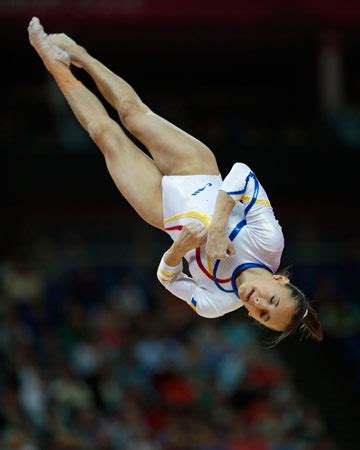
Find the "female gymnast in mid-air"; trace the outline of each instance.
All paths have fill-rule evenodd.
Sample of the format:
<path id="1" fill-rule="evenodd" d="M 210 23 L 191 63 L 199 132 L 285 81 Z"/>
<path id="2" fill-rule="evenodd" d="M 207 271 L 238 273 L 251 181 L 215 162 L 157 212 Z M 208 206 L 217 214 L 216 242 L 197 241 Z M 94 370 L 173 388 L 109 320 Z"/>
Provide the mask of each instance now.
<path id="1" fill-rule="evenodd" d="M 199 315 L 210 318 L 218 317 L 244 306 L 251 317 L 266 327 L 279 332 L 276 342 L 299 330 L 318 340 L 322 340 L 322 330 L 315 311 L 302 292 L 290 282 L 288 276 L 277 272 L 284 244 L 282 231 L 266 194 L 253 171 L 244 163 L 236 163 L 222 181 L 214 154 L 201 142 L 157 115 L 144 104 L 130 85 L 113 73 L 65 34 L 47 35 L 37 18 L 33 18 L 28 27 L 30 41 L 56 82 L 79 121 L 102 152 L 109 172 L 118 189 L 142 218 L 151 225 L 167 232 L 174 242 L 163 256 L 158 269 L 158 279 L 169 291 L 189 304 Z M 148 156 L 129 139 L 119 124 L 112 120 L 98 98 L 74 77 L 70 69 L 71 64 L 83 69 L 91 76 L 103 96 L 118 112 L 122 125 L 147 148 L 152 157 Z M 182 272 L 182 258 L 188 261 L 191 278 Z"/>

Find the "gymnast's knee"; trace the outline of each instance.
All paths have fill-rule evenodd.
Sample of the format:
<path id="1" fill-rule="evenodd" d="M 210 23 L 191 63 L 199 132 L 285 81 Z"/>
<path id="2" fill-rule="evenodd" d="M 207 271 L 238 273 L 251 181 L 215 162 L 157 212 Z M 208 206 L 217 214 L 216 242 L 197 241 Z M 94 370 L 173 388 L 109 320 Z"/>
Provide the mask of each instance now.
<path id="1" fill-rule="evenodd" d="M 113 119 L 109 118 L 103 119 L 89 122 L 87 129 L 89 134 L 91 138 L 105 156 L 111 156 L 112 153 L 116 152 L 116 149 L 118 140 L 117 138 L 119 134 L 119 126 Z"/>
<path id="2" fill-rule="evenodd" d="M 87 129 L 90 136 L 95 143 L 101 143 L 105 140 L 110 136 L 115 133 L 118 126 L 115 121 L 110 118 L 105 118 L 105 119 L 90 121 L 88 124 Z"/>
<path id="3" fill-rule="evenodd" d="M 119 102 L 116 106 L 118 112 L 121 120 L 124 126 L 131 132 L 136 133 L 139 123 L 144 115 L 152 111 L 138 98 L 126 98 Z"/>

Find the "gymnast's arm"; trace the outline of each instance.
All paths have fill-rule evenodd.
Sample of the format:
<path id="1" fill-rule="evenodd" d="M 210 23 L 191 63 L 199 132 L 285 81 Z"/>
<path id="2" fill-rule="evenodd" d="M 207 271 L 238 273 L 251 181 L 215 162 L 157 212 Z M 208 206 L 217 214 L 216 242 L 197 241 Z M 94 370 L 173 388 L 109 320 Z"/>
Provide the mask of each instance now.
<path id="1" fill-rule="evenodd" d="M 272 208 L 266 193 L 254 174 L 246 164 L 240 163 L 235 163 L 229 173 L 224 180 L 219 191 L 211 223 L 208 232 L 208 236 L 205 251 L 212 259 L 223 259 L 235 253 L 232 243 L 226 233 L 226 228 L 229 216 L 236 202 L 240 201 L 247 205 L 246 210 L 246 222 L 254 237 L 262 247 L 270 251 L 278 251 L 283 248 L 283 238 L 280 227 L 274 216 Z"/>
<path id="2" fill-rule="evenodd" d="M 210 318 L 217 317 L 221 315 L 211 301 L 204 289 L 199 287 L 194 279 L 188 276 L 182 272 L 183 268 L 182 258 L 189 251 L 204 244 L 206 237 L 207 231 L 203 226 L 198 223 L 192 223 L 184 226 L 179 236 L 165 253 L 162 258 L 157 271 L 157 276 L 161 284 L 174 295 L 187 303 L 201 316 Z"/>
<path id="3" fill-rule="evenodd" d="M 235 204 L 235 202 L 229 194 L 220 188 L 217 197 L 215 207 L 211 223 L 208 230 L 208 235 L 205 250 L 208 256 L 216 260 L 219 259 L 224 259 L 235 254 L 234 246 L 225 232 L 228 219 L 231 212 Z"/>
<path id="4" fill-rule="evenodd" d="M 226 233 L 226 227 L 228 219 L 233 208 L 236 203 L 235 199 L 245 193 L 247 186 L 246 178 L 252 170 L 246 165 L 242 163 L 235 163 L 229 173 L 225 178 L 219 190 L 212 219 L 208 232 L 208 236 L 205 250 L 208 255 L 215 260 L 220 259 L 224 259 L 236 253 L 233 245 Z"/>

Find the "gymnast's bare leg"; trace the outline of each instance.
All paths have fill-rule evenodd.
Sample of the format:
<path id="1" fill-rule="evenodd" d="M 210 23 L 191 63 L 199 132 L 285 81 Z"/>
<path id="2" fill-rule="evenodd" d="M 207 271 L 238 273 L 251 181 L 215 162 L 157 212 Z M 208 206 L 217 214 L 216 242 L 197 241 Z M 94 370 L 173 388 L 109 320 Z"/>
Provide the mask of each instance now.
<path id="1" fill-rule="evenodd" d="M 185 175 L 200 174 L 219 175 L 219 170 L 214 155 L 203 143 L 188 134 L 154 113 L 144 104 L 131 86 L 121 78 L 113 73 L 101 63 L 93 57 L 83 48 L 65 34 L 50 35 L 50 39 L 69 54 L 73 64 L 84 69 L 93 79 L 102 94 L 106 99 L 118 112 L 121 121 L 125 128 L 134 136 L 148 149 L 160 171 L 167 175 Z"/>
<path id="2" fill-rule="evenodd" d="M 87 131 L 104 155 L 107 167 L 118 189 L 143 219 L 153 226 L 163 229 L 162 197 L 161 186 L 162 174 L 152 159 L 139 149 L 125 134 L 118 123 L 112 120 L 98 98 L 87 89 L 81 82 L 76 79 L 69 69 L 70 61 L 69 55 L 52 42 L 44 31 L 38 19 L 33 18 L 28 27 L 30 42 L 38 53 L 48 70 L 53 76 L 78 120 Z"/>

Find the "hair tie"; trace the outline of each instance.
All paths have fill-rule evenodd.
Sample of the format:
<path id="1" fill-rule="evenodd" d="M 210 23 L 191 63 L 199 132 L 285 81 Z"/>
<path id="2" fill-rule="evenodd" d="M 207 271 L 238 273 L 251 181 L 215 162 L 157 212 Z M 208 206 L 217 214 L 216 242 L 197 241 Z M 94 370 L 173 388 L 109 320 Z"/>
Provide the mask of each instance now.
<path id="1" fill-rule="evenodd" d="M 304 319 L 307 315 L 309 310 L 307 307 L 306 310 L 304 314 L 302 319 Z"/>

